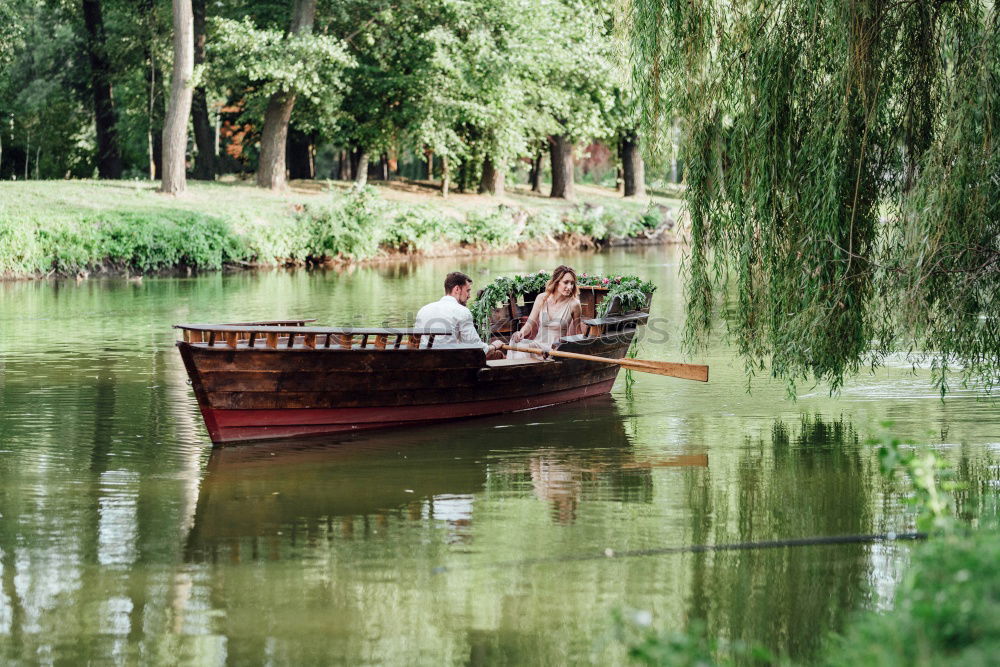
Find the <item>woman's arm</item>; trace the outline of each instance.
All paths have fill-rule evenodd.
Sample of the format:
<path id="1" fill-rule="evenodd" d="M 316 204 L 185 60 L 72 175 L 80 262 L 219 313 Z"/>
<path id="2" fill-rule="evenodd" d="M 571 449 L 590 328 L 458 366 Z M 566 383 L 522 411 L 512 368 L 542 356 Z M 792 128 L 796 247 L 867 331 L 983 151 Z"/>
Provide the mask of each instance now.
<path id="1" fill-rule="evenodd" d="M 511 336 L 511 342 L 517 342 L 524 339 L 531 339 L 537 332 L 541 312 L 544 302 L 548 295 L 542 292 L 535 300 L 531 311 L 527 320 L 521 328 Z"/>

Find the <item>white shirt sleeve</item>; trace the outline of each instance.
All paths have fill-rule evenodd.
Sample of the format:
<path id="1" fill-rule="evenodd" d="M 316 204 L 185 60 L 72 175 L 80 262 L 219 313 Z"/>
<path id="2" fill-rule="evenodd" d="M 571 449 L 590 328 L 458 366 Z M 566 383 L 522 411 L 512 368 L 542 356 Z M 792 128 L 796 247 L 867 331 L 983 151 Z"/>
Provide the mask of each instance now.
<path id="1" fill-rule="evenodd" d="M 474 325 L 472 314 L 466 307 L 461 307 L 463 312 L 459 315 L 457 325 L 460 341 L 469 343 L 480 344 L 485 352 L 489 351 L 490 346 L 482 341 Z"/>
<path id="2" fill-rule="evenodd" d="M 414 324 L 414 328 L 421 329 L 427 328 L 426 324 L 427 316 L 428 306 L 423 306 L 418 312 L 416 316 Z"/>

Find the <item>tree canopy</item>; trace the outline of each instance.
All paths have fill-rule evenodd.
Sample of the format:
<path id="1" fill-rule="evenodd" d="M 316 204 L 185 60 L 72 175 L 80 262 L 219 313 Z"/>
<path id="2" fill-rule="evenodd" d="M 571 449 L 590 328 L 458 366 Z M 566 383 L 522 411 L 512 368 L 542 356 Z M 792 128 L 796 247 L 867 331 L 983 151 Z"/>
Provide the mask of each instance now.
<path id="1" fill-rule="evenodd" d="M 631 0 L 622 14 L 631 38 L 633 72 L 648 129 L 659 134 L 675 117 L 680 119 L 692 240 L 687 266 L 689 342 L 696 346 L 711 329 L 717 306 L 725 303 L 726 323 L 752 373 L 763 370 L 788 381 L 820 381 L 838 389 L 846 375 L 884 363 L 889 354 L 911 351 L 914 362 L 930 361 L 942 393 L 947 390 L 954 369 L 962 380 L 993 388 L 1000 382 L 1000 170 L 995 134 L 1000 122 L 1000 24 L 995 4 L 984 0 L 888 2 L 884 1 L 782 0 L 771 3 L 652 0 Z"/>
<path id="2" fill-rule="evenodd" d="M 623 134 L 613 124 L 623 70 L 615 57 L 611 9 L 591 0 L 404 0 L 397 2 L 310 2 L 310 29 L 295 30 L 293 15 L 301 4 L 291 0 L 194 0 L 195 60 L 194 138 L 187 151 L 197 177 L 211 178 L 219 171 L 259 171 L 262 150 L 282 139 L 267 140 L 268 109 L 285 99 L 283 118 L 290 117 L 289 152 L 298 140 L 354 155 L 433 155 L 444 160 L 445 170 L 461 171 L 464 186 L 477 181 L 482 171 L 510 172 L 522 157 L 536 160 L 554 135 L 566 136 L 568 143 L 615 142 Z M 79 3 L 66 0 L 12 0 L 0 9 L 0 146 L 0 178 L 90 176 L 98 164 L 97 143 L 104 142 L 103 155 L 116 148 L 122 176 L 158 178 L 162 170 L 161 135 L 172 68 L 170 0 L 86 0 L 87 20 Z M 220 142 L 239 141 L 239 145 L 206 160 L 196 159 Z"/>

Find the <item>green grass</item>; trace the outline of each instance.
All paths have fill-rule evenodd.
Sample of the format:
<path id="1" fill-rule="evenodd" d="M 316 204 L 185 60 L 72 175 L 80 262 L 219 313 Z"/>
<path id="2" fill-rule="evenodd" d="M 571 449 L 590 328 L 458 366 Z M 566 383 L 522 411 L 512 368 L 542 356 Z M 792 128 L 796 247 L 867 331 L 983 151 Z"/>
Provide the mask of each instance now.
<path id="1" fill-rule="evenodd" d="M 635 236 L 659 225 L 663 211 L 653 204 L 676 208 L 680 202 L 671 199 L 624 200 L 601 188 L 582 188 L 580 202 L 571 204 L 516 190 L 501 198 L 455 194 L 444 200 L 434 191 L 401 184 L 368 188 L 358 193 L 341 183 L 298 182 L 286 193 L 271 193 L 244 183 L 189 183 L 189 192 L 180 197 L 160 196 L 149 182 L 107 181 L 29 181 L 0 183 L 0 275 L 15 278 L 56 274 L 69 275 L 95 271 L 143 272 L 177 268 L 216 269 L 232 263 L 264 265 L 365 260 L 397 252 L 422 253 L 470 245 L 482 251 L 505 250 L 538 238 L 584 237 L 597 241 Z"/>

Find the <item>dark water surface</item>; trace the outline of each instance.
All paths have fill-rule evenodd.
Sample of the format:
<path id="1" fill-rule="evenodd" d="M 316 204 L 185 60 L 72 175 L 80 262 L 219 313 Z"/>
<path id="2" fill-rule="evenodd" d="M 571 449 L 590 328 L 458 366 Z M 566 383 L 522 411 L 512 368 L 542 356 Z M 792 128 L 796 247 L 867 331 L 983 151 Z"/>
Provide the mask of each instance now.
<path id="1" fill-rule="evenodd" d="M 713 368 L 709 385 L 640 374 L 629 394 L 622 375 L 610 397 L 548 409 L 424 428 L 212 450 L 176 350 L 171 323 L 314 317 L 322 324 L 409 324 L 417 307 L 438 297 L 444 273 L 458 267 L 482 284 L 495 274 L 550 267 L 567 258 L 582 270 L 639 274 L 660 284 L 652 309 L 658 319 L 639 356 L 680 361 L 681 298 L 678 249 L 660 248 L 597 254 L 512 256 L 367 268 L 344 272 L 274 272 L 177 278 L 0 284 L 0 663 L 537 664 L 624 663 L 625 647 L 615 639 L 614 613 L 648 612 L 655 627 L 683 629 L 691 619 L 705 619 L 713 635 L 756 642 L 804 660 L 855 611 L 888 607 L 911 547 L 898 543 L 510 564 L 522 560 L 677 546 L 913 529 L 903 483 L 882 478 L 870 438 L 891 431 L 943 453 L 967 479 L 997 478 L 993 461 L 1000 450 L 1000 411 L 968 390 L 940 400 L 922 371 L 914 376 L 905 362 L 852 382 L 834 399 L 822 387 L 800 391 L 797 402 L 786 399 L 784 386 L 760 380 L 748 396 L 742 364 L 720 339 L 702 359 Z"/>

